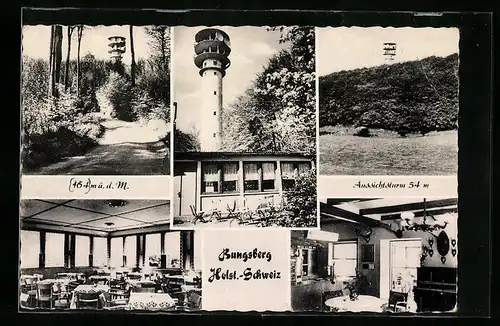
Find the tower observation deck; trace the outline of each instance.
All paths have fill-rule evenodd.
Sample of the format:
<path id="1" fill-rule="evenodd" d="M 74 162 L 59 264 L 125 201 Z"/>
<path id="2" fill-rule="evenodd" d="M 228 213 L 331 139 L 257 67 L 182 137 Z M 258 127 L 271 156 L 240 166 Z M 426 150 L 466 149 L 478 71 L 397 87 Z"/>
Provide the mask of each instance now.
<path id="1" fill-rule="evenodd" d="M 111 59 L 115 60 L 116 61 L 120 61 L 122 58 L 123 53 L 125 52 L 125 48 L 126 42 L 124 37 L 120 36 L 112 36 L 108 38 L 109 42 L 108 46 L 111 48 L 107 51 L 110 53 Z"/>
<path id="2" fill-rule="evenodd" d="M 202 98 L 200 98 L 200 104 L 201 108 L 200 117 L 203 125 L 200 129 L 200 143 L 202 151 L 215 151 L 220 150 L 221 144 L 222 122 L 222 117 L 221 117 L 223 93 L 222 80 L 231 63 L 228 57 L 231 51 L 229 36 L 224 31 L 214 28 L 208 28 L 200 31 L 195 35 L 194 52 L 194 63 L 199 69 L 199 73 L 202 78 Z"/>

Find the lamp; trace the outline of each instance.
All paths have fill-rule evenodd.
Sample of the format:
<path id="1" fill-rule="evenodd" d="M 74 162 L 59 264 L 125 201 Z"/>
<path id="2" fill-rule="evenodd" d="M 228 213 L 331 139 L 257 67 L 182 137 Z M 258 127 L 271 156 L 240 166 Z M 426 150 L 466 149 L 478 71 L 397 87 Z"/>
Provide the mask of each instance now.
<path id="1" fill-rule="evenodd" d="M 400 229 L 395 231 L 391 229 L 392 232 L 399 238 L 401 238 L 404 231 L 420 231 L 432 233 L 434 231 L 439 229 L 443 229 L 447 226 L 448 222 L 446 221 L 441 224 L 433 223 L 435 224 L 427 224 L 428 217 L 435 221 L 437 219 L 432 215 L 427 213 L 426 206 L 426 200 L 424 197 L 423 204 L 423 218 L 421 223 L 415 222 L 415 213 L 408 211 L 409 212 L 404 212 L 400 214 L 401 220 L 406 222 L 406 225 L 401 225 Z"/>
<path id="2" fill-rule="evenodd" d="M 122 200 L 109 200 L 108 202 L 108 206 L 111 207 L 122 207 L 126 205 L 126 201 Z"/>

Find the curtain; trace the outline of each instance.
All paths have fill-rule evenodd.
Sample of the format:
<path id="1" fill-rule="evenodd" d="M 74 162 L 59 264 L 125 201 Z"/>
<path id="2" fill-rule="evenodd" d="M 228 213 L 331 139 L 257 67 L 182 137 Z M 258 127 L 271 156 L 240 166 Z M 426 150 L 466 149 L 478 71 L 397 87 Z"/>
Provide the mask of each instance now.
<path id="1" fill-rule="evenodd" d="M 238 163 L 225 163 L 223 166 L 223 179 L 226 181 L 237 181 L 238 179 Z"/>
<path id="2" fill-rule="evenodd" d="M 215 182 L 219 181 L 218 178 L 218 169 L 217 164 L 213 163 L 209 163 L 211 164 L 204 164 L 203 167 L 203 181 L 208 182 Z"/>
<path id="3" fill-rule="evenodd" d="M 256 163 L 245 163 L 244 168 L 244 179 L 247 180 L 257 180 L 259 179 L 258 168 L 258 164 Z"/>
<path id="4" fill-rule="evenodd" d="M 56 233 L 46 233 L 45 258 L 46 258 L 45 263 L 46 267 L 64 267 L 64 234 Z"/>
<path id="5" fill-rule="evenodd" d="M 307 163 L 300 163 L 298 166 L 298 170 L 299 174 L 305 173 L 306 172 L 310 170 L 310 165 Z"/>
<path id="6" fill-rule="evenodd" d="M 75 266 L 89 266 L 90 239 L 88 236 L 84 236 L 76 235 L 75 240 L 76 240 L 75 247 Z"/>
<path id="7" fill-rule="evenodd" d="M 293 163 L 282 163 L 281 167 L 282 175 L 283 179 L 294 179 L 294 168 Z"/>
<path id="8" fill-rule="evenodd" d="M 274 180 L 275 178 L 275 164 L 273 163 L 262 163 L 263 177 L 264 180 Z"/>
<path id="9" fill-rule="evenodd" d="M 21 259 L 20 268 L 39 268 L 40 238 L 39 232 L 35 231 L 31 231 L 21 230 L 20 233 L 21 248 L 20 253 L 20 261 Z"/>

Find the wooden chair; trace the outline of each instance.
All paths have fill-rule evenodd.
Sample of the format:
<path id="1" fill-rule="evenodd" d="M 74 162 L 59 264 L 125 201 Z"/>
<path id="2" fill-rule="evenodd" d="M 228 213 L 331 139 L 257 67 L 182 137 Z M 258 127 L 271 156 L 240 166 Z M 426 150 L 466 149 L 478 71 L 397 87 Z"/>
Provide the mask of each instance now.
<path id="1" fill-rule="evenodd" d="M 331 307 L 326 306 L 325 302 L 328 300 L 332 298 L 341 297 L 343 296 L 343 291 L 341 290 L 337 290 L 333 291 L 327 291 L 322 293 L 322 303 L 323 311 L 329 311 L 327 312 L 336 311 L 336 309 Z"/>
<path id="2" fill-rule="evenodd" d="M 100 293 L 98 292 L 78 292 L 73 295 L 76 295 L 75 300 L 76 298 L 76 308 L 79 309 L 86 309 L 90 308 L 97 309 L 99 308 L 99 297 Z"/>
<path id="3" fill-rule="evenodd" d="M 47 303 L 49 304 L 49 308 L 52 309 L 53 307 L 54 296 L 53 295 L 53 284 L 48 283 L 46 284 L 42 284 L 38 283 L 37 286 L 37 303 L 39 308 L 42 308 L 42 303 L 46 304 Z"/>
<path id="4" fill-rule="evenodd" d="M 114 291 L 113 290 L 108 293 L 101 293 L 99 296 L 99 300 L 101 307 L 106 310 L 118 310 L 127 309 L 130 296 L 130 292 Z"/>
<path id="5" fill-rule="evenodd" d="M 70 309 L 71 293 L 67 286 L 63 284 L 59 284 L 58 287 L 58 291 L 56 296 L 55 294 L 54 306 L 55 308 L 60 309 Z"/>
<path id="6" fill-rule="evenodd" d="M 389 295 L 389 299 L 386 307 L 383 308 L 384 312 L 396 313 L 397 312 L 403 312 L 407 311 L 408 305 L 408 293 L 394 291 L 390 291 Z"/>
<path id="7" fill-rule="evenodd" d="M 175 310 L 190 311 L 197 311 L 201 310 L 201 301 L 202 297 L 200 292 L 193 290 L 187 292 L 185 300 L 179 301 L 177 302 L 178 308 Z"/>
<path id="8" fill-rule="evenodd" d="M 191 212 L 194 218 L 193 219 L 193 223 L 197 222 L 198 220 L 205 221 L 204 218 L 205 211 L 196 211 L 196 207 L 193 205 L 189 205 Z"/>

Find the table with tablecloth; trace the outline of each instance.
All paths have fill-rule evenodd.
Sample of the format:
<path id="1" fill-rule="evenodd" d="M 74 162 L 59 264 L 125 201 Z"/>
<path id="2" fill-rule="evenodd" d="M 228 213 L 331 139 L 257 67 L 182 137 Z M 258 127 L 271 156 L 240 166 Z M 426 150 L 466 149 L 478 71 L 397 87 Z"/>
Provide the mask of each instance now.
<path id="1" fill-rule="evenodd" d="M 128 308 L 132 310 L 174 310 L 176 302 L 169 294 L 165 293 L 151 293 L 135 292 L 131 292 L 128 304 Z"/>
<path id="2" fill-rule="evenodd" d="M 381 299 L 377 297 L 366 295 L 359 295 L 356 300 L 352 301 L 350 300 L 349 296 L 345 296 L 328 299 L 324 304 L 329 307 L 338 309 L 339 312 L 382 312 L 383 310 L 382 306 L 386 303 L 386 300 Z"/>
<path id="3" fill-rule="evenodd" d="M 101 285 L 83 284 L 85 285 L 80 285 L 75 288 L 73 292 L 72 299 L 71 297 L 70 309 L 76 309 L 76 298 L 79 292 L 80 293 L 87 293 L 96 292 L 100 294 L 101 293 L 109 292 L 111 288 L 107 285 Z"/>

